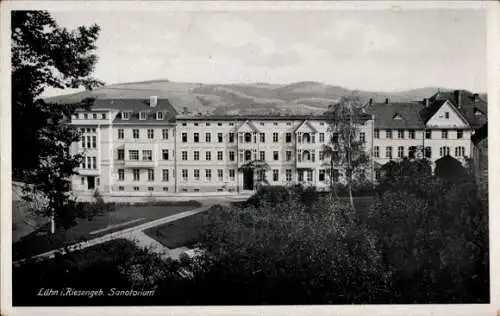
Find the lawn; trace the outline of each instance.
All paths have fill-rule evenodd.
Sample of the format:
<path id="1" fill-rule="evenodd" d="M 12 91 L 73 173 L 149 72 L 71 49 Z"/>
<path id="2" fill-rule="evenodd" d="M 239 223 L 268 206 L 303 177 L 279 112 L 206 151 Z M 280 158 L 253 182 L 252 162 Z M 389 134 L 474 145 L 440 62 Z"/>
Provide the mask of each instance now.
<path id="1" fill-rule="evenodd" d="M 199 202 L 193 201 L 183 202 L 158 205 L 141 205 L 119 206 L 113 211 L 96 217 L 91 220 L 83 219 L 78 220 L 77 225 L 67 230 L 60 228 L 52 235 L 49 234 L 49 225 L 45 225 L 39 229 L 25 236 L 13 244 L 13 260 L 16 260 L 31 256 L 86 240 L 96 238 L 117 231 L 128 228 L 171 215 L 186 211 L 200 206 Z"/>
<path id="2" fill-rule="evenodd" d="M 144 231 L 145 234 L 161 243 L 163 245 L 171 249 L 174 249 L 180 247 L 190 247 L 199 242 L 203 232 L 203 225 L 208 223 L 209 219 L 209 214 L 212 210 L 196 214 L 173 222 L 150 228 Z M 356 197 L 354 198 L 357 211 L 364 215 L 373 201 L 373 197 L 368 196 L 366 197 Z M 232 204 L 241 206 L 242 203 Z"/>

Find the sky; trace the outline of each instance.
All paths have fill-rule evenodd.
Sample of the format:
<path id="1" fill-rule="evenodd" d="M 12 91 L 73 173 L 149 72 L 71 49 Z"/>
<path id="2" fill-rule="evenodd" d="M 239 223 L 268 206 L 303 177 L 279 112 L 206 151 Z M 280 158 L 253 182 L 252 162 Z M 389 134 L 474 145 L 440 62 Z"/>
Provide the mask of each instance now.
<path id="1" fill-rule="evenodd" d="M 348 88 L 375 91 L 394 91 L 434 86 L 466 89 L 478 92 L 486 92 L 486 11 L 475 10 L 428 9 L 424 10 L 378 11 L 217 11 L 165 12 L 51 12 L 58 23 L 69 28 L 96 23 L 101 27 L 96 53 L 99 59 L 94 75 L 107 84 L 162 79 L 184 82 L 221 83 L 263 82 L 274 83 L 287 83 L 301 81 L 318 81 Z"/>

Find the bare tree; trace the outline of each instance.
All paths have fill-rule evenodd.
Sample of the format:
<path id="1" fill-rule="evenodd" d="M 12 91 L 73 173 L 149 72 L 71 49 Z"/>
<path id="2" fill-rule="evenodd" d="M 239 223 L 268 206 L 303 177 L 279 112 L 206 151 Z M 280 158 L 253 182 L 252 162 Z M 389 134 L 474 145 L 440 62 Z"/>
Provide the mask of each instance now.
<path id="1" fill-rule="evenodd" d="M 330 183 L 331 192 L 336 194 L 335 189 L 336 168 L 344 171 L 349 197 L 351 207 L 354 208 L 353 194 L 353 180 L 356 173 L 361 174 L 369 164 L 369 156 L 366 152 L 364 139 L 360 139 L 360 126 L 363 122 L 365 114 L 361 112 L 361 104 L 359 98 L 354 94 L 350 96 L 342 97 L 339 103 L 332 105 L 326 113 L 329 125 L 328 129 L 329 135 L 328 143 L 323 146 L 324 155 L 328 159 Z"/>

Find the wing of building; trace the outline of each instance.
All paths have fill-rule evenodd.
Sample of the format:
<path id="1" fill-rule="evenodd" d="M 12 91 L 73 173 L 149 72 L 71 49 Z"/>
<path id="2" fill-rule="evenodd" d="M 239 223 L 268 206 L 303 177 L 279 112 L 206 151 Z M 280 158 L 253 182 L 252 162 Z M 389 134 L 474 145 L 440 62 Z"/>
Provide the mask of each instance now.
<path id="1" fill-rule="evenodd" d="M 264 116 L 242 116 L 178 115 L 170 101 L 153 96 L 149 99 L 97 99 L 90 110 L 79 110 L 71 120 L 82 132 L 81 142 L 73 144 L 73 152 L 85 152 L 85 159 L 73 180 L 73 191 L 77 197 L 91 197 L 97 188 L 103 196 L 116 197 L 161 197 L 175 195 L 233 194 L 246 191 L 251 192 L 261 183 L 284 185 L 300 183 L 313 186 L 320 190 L 328 190 L 330 174 L 323 147 L 330 140 L 328 115 L 310 116 Z M 471 140 L 476 130 L 487 122 L 487 104 L 476 95 L 463 90 L 436 94 L 425 100 L 405 103 L 393 103 L 388 99 L 382 103 L 369 102 L 357 116 L 358 138 L 364 142 L 364 148 L 372 157 L 372 168 L 403 157 L 414 158 L 421 154 L 433 161 L 448 154 L 460 160 L 472 155 L 474 145 Z M 266 162 L 259 167 L 244 168 L 254 161 Z M 330 173 L 338 175 L 332 180 L 342 182 L 342 171 Z M 370 169 L 367 176 L 376 174 Z"/>

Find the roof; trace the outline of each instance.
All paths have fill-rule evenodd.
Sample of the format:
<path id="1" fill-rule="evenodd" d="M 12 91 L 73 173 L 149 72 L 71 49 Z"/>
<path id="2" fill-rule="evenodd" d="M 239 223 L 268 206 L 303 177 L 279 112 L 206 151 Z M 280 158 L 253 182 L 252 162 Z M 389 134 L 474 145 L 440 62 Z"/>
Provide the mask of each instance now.
<path id="1" fill-rule="evenodd" d="M 478 145 L 482 141 L 487 139 L 488 135 L 488 125 L 486 122 L 481 128 L 477 129 L 473 135 L 472 134 L 471 139 L 474 144 L 474 145 Z"/>
<path id="2" fill-rule="evenodd" d="M 262 115 L 179 115 L 175 118 L 178 120 L 201 121 L 209 120 L 232 121 L 241 121 L 252 120 L 267 121 L 288 120 L 286 121 L 295 120 L 327 120 L 331 119 L 329 115 L 325 114 L 319 115 L 271 115 L 264 114 Z M 363 120 L 367 120 L 371 119 L 371 115 L 363 113 L 360 115 Z"/>
<path id="3" fill-rule="evenodd" d="M 438 92 L 429 98 L 429 107 L 421 113 L 425 121 L 426 121 L 432 117 L 443 103 L 446 100 L 450 101 L 456 108 L 466 119 L 473 128 L 479 128 L 487 122 L 487 102 L 481 99 L 478 94 L 474 94 L 465 90 L 454 90 L 456 91 L 444 92 Z M 477 110 L 483 113 L 483 115 L 476 115 Z"/>
<path id="4" fill-rule="evenodd" d="M 309 120 L 304 120 L 304 122 L 303 122 L 294 130 L 297 131 L 305 125 L 311 130 L 312 130 L 312 131 L 317 133 L 318 132 L 317 129 L 312 126 L 308 121 Z"/>
<path id="5" fill-rule="evenodd" d="M 396 129 L 401 128 L 424 128 L 425 124 L 421 118 L 419 113 L 422 108 L 420 104 L 415 102 L 397 103 L 388 102 L 390 103 L 373 103 L 366 108 L 369 113 L 374 114 L 375 118 L 374 124 L 375 128 L 392 128 Z M 401 119 L 397 119 L 398 116 Z"/>
<path id="6" fill-rule="evenodd" d="M 113 123 L 124 123 L 129 124 L 133 123 L 156 122 L 173 122 L 177 113 L 173 106 L 171 104 L 168 99 L 158 99 L 156 107 L 150 107 L 149 103 L 149 99 L 96 99 L 92 108 L 96 110 L 103 109 L 116 110 L 122 112 L 131 112 L 129 120 L 122 120 L 120 116 L 116 117 Z M 156 112 L 164 112 L 164 120 L 156 120 Z M 146 112 L 147 114 L 146 120 L 139 120 L 139 112 Z"/>

